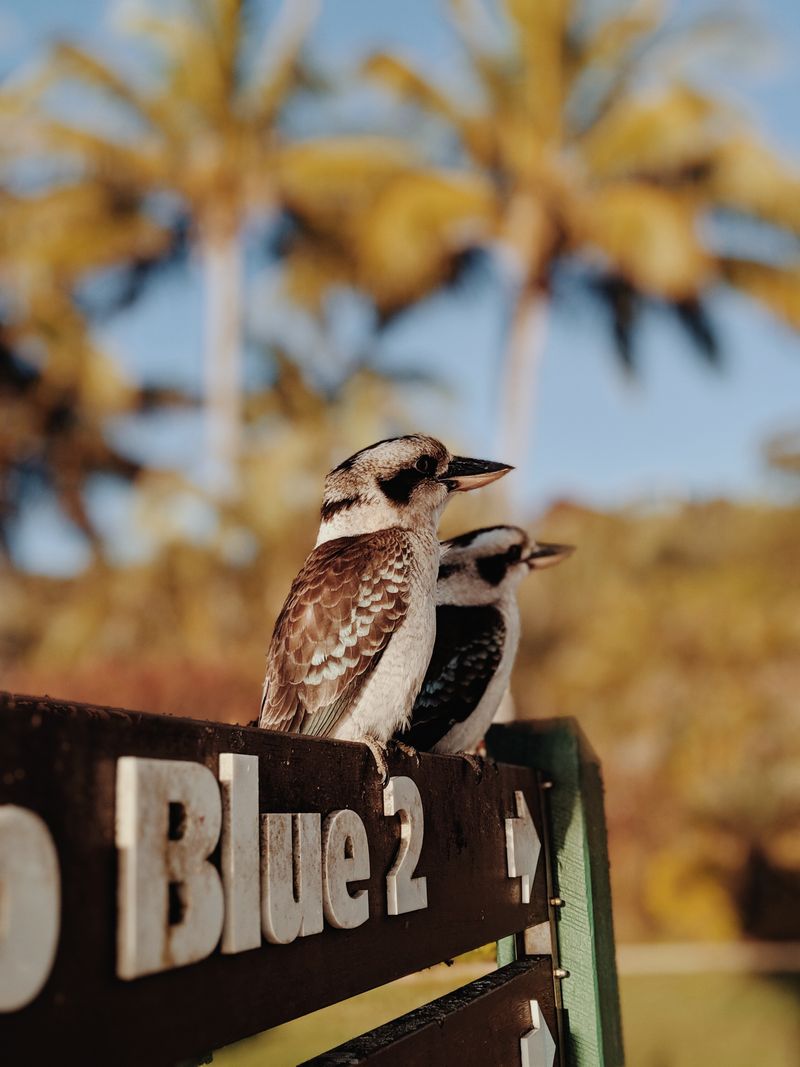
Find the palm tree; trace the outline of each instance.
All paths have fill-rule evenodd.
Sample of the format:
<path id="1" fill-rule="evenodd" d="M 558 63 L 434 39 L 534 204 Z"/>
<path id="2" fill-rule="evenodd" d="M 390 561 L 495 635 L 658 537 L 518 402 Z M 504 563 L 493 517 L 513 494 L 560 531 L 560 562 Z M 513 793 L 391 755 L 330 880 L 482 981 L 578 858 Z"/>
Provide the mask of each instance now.
<path id="1" fill-rule="evenodd" d="M 100 115 L 115 115 L 114 129 L 88 130 L 85 124 L 43 114 L 26 134 L 29 149 L 61 163 L 75 180 L 100 175 L 105 183 L 133 191 L 152 221 L 172 212 L 172 220 L 188 218 L 192 245 L 200 262 L 204 293 L 204 357 L 210 486 L 221 496 L 234 489 L 242 434 L 244 258 L 244 238 L 254 221 L 270 217 L 279 202 L 277 180 L 284 143 L 277 124 L 280 110 L 298 78 L 298 52 L 317 5 L 316 0 L 287 0 L 259 49 L 251 49 L 248 5 L 240 0 L 198 0 L 175 5 L 169 15 L 143 14 L 129 28 L 142 37 L 156 63 L 135 80 L 121 75 L 111 64 L 73 44 L 60 43 L 53 51 L 47 73 L 48 86 L 77 83 L 95 95 Z M 137 262 L 133 249 L 122 245 L 115 250 L 117 263 Z"/>
<path id="2" fill-rule="evenodd" d="M 101 550 L 101 540 L 86 506 L 85 489 L 92 474 L 109 474 L 132 482 L 140 472 L 140 464 L 116 447 L 106 431 L 114 418 L 187 403 L 187 398 L 171 390 L 136 387 L 124 378 L 114 364 L 95 344 L 88 320 L 75 294 L 86 274 L 114 261 L 122 248 L 142 264 L 164 254 L 172 235 L 143 214 L 135 200 L 108 186 L 84 180 L 77 184 L 66 184 L 29 198 L 0 189 L 0 424 L 0 542 L 7 550 L 9 528 L 29 497 L 44 486 L 53 492 L 63 511 L 82 532 L 95 553 Z"/>
<path id="3" fill-rule="evenodd" d="M 796 254 L 787 261 L 781 236 L 800 234 L 800 180 L 758 141 L 731 107 L 676 77 L 653 81 L 663 55 L 677 55 L 699 36 L 717 33 L 721 27 L 709 20 L 671 31 L 653 5 L 639 5 L 605 20 L 592 15 L 591 6 L 557 0 L 505 0 L 506 45 L 493 46 L 498 24 L 481 0 L 450 0 L 451 9 L 483 101 L 474 109 L 450 95 L 404 61 L 388 53 L 373 54 L 363 69 L 405 101 L 437 116 L 457 133 L 468 176 L 480 180 L 490 199 L 472 231 L 503 265 L 513 306 L 501 370 L 497 421 L 499 454 L 517 463 L 527 451 L 536 376 L 559 267 L 571 263 L 608 308 L 623 363 L 632 368 L 634 329 L 639 310 L 655 301 L 673 312 L 707 359 L 718 356 L 714 333 L 705 308 L 706 297 L 720 285 L 733 285 L 800 329 L 800 267 Z M 753 225 L 758 253 L 749 258 L 734 254 L 730 223 Z M 396 188 L 387 225 L 402 233 L 407 221 L 396 206 L 404 200 Z M 421 218 L 424 189 L 402 209 Z"/>

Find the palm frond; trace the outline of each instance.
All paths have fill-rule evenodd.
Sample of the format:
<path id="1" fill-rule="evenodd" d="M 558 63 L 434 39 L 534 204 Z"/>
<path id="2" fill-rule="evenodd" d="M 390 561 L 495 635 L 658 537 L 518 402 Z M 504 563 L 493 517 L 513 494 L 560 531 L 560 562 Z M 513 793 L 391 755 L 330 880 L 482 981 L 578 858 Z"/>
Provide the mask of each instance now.
<path id="1" fill-rule="evenodd" d="M 647 294 L 670 300 L 692 298 L 711 277 L 711 263 L 698 234 L 692 205 L 684 202 L 670 192 L 647 183 L 631 181 L 611 184 L 590 192 L 577 206 L 571 222 L 571 241 L 574 247 L 595 246 L 616 273 Z"/>
<path id="2" fill-rule="evenodd" d="M 131 30 L 162 55 L 163 80 L 157 99 L 170 121 L 170 131 L 174 139 L 181 140 L 193 132 L 223 127 L 230 116 L 229 102 L 231 95 L 225 56 L 215 21 L 198 17 L 198 12 L 188 13 L 183 16 L 173 13 L 163 16 L 151 12 L 139 13 L 128 21 Z"/>
<path id="3" fill-rule="evenodd" d="M 110 181 L 115 179 L 152 187 L 166 178 L 163 154 L 157 145 L 143 138 L 135 144 L 121 142 L 45 116 L 39 116 L 29 123 L 22 140 L 17 142 L 20 147 L 33 154 L 62 156 L 74 161 L 81 170 Z"/>
<path id="4" fill-rule="evenodd" d="M 369 78 L 376 80 L 406 102 L 412 103 L 444 118 L 458 126 L 464 117 L 458 104 L 434 86 L 432 82 L 412 67 L 397 57 L 385 52 L 379 52 L 371 55 L 361 66 L 361 73 Z"/>
<path id="5" fill-rule="evenodd" d="M 637 370 L 635 336 L 636 323 L 641 312 L 641 301 L 636 289 L 623 278 L 612 274 L 603 276 L 590 284 L 592 290 L 599 299 L 608 316 L 615 345 L 614 351 L 624 373 L 632 377 Z"/>
<path id="6" fill-rule="evenodd" d="M 290 93 L 291 88 L 302 80 L 303 74 L 300 64 L 300 55 L 310 31 L 318 16 L 320 7 L 318 0 L 284 0 L 284 6 L 269 28 L 254 65 L 255 69 L 247 95 L 248 105 L 255 122 L 263 128 L 268 128 L 273 124 L 280 109 Z"/>
<path id="7" fill-rule="evenodd" d="M 722 275 L 729 284 L 748 295 L 767 307 L 775 314 L 796 329 L 800 329 L 800 266 L 794 265 L 786 267 L 771 265 L 760 262 L 736 258 L 725 258 L 720 263 Z"/>
<path id="8" fill-rule="evenodd" d="M 525 0 L 505 0 L 504 8 L 516 31 L 521 68 L 517 73 L 519 84 L 518 100 L 541 137 L 556 137 L 560 135 L 564 116 L 564 107 L 569 89 L 567 44 L 569 28 L 573 14 L 573 0 L 539 0 L 535 4 Z"/>
<path id="9" fill-rule="evenodd" d="M 388 53 L 378 52 L 369 57 L 361 67 L 362 74 L 379 83 L 395 94 L 403 102 L 417 106 L 449 123 L 460 136 L 468 153 L 481 164 L 490 166 L 494 162 L 496 141 L 495 122 L 486 109 L 480 112 L 467 109 L 438 88 L 417 70 L 402 60 Z M 492 61 L 487 59 L 481 61 L 485 81 Z"/>
<path id="10" fill-rule="evenodd" d="M 602 21 L 580 41 L 580 62 L 583 69 L 597 66 L 614 67 L 630 54 L 637 45 L 650 39 L 662 24 L 664 16 L 664 0 L 647 0 L 632 5 L 630 10 L 617 13 Z"/>
<path id="11" fill-rule="evenodd" d="M 580 150 L 594 177 L 604 179 L 631 176 L 657 176 L 661 179 L 696 166 L 707 159 L 725 118 L 720 104 L 701 93 L 686 86 L 676 85 L 654 98 L 624 97 L 578 139 Z"/>
<path id="12" fill-rule="evenodd" d="M 733 209 L 788 229 L 800 235 L 800 172 L 789 167 L 768 149 L 752 138 L 744 135 L 727 141 L 718 147 L 712 156 L 711 167 L 707 181 L 709 194 L 718 205 Z"/>
<path id="13" fill-rule="evenodd" d="M 152 129 L 164 134 L 169 127 L 168 114 L 158 101 L 152 100 L 95 55 L 72 43 L 61 41 L 53 48 L 49 70 L 49 79 L 54 82 L 60 77 L 72 77 L 122 104 L 130 113 Z"/>
<path id="14" fill-rule="evenodd" d="M 378 310 L 387 311 L 408 305 L 439 286 L 449 277 L 455 257 L 468 248 L 485 242 L 493 229 L 494 199 L 490 184 L 479 177 L 445 172 L 410 170 L 393 178 L 359 218 L 354 233 L 355 252 L 361 285 L 374 296 Z"/>
<path id="15" fill-rule="evenodd" d="M 141 205 L 135 194 L 127 189 L 96 181 L 85 181 L 52 188 L 35 197 L 18 199 L 13 221 L 17 237 L 16 259 L 43 277 L 58 277 L 64 281 L 75 281 L 83 275 L 134 258 L 151 258 L 167 250 L 171 240 L 170 230 L 141 210 Z"/>
<path id="16" fill-rule="evenodd" d="M 694 349 L 710 366 L 719 367 L 722 361 L 722 352 L 717 334 L 711 317 L 707 308 L 698 298 L 688 298 L 671 303 L 668 307 L 692 343 Z"/>
<path id="17" fill-rule="evenodd" d="M 356 214 L 364 209 L 382 187 L 410 164 L 412 154 L 407 144 L 386 138 L 340 137 L 287 144 L 276 151 L 274 177 L 278 193 L 289 211 L 318 227 L 341 232 L 341 222 L 347 227 Z"/>
<path id="18" fill-rule="evenodd" d="M 318 317 L 322 312 L 326 296 L 336 285 L 347 286 L 354 285 L 356 281 L 356 269 L 352 257 L 345 248 L 315 233 L 306 231 L 292 240 L 282 259 L 282 271 L 286 295 L 292 303 L 305 307 Z"/>

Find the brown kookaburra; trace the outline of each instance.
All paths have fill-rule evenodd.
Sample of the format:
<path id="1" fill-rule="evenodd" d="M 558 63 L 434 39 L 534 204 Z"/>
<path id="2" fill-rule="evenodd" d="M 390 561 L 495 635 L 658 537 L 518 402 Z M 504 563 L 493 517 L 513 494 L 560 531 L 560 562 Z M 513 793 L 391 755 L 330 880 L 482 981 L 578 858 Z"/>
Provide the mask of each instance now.
<path id="1" fill-rule="evenodd" d="M 436 636 L 432 656 L 409 722 L 396 738 L 418 750 L 444 753 L 473 752 L 488 730 L 508 685 L 519 641 L 520 623 L 516 589 L 527 573 L 559 563 L 573 552 L 573 546 L 531 541 L 523 530 L 513 526 L 499 526 L 471 531 L 443 543 L 436 594 Z"/>
<path id="2" fill-rule="evenodd" d="M 358 452 L 334 468 L 326 478 L 317 543 L 295 579 L 276 622 L 268 656 L 258 725 L 265 728 L 368 742 L 385 776 L 384 748 L 387 741 L 407 724 L 433 650 L 436 620 L 435 591 L 441 551 L 436 531 L 442 511 L 453 493 L 481 487 L 503 476 L 512 468 L 503 464 L 452 456 L 440 441 L 420 434 L 381 441 Z"/>

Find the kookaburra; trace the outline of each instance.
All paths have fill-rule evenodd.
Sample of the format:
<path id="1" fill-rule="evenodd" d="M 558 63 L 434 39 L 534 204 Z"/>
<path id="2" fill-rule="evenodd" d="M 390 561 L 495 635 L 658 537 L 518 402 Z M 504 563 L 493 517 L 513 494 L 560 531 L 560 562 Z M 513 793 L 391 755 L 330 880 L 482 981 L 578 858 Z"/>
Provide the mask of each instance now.
<path id="1" fill-rule="evenodd" d="M 440 441 L 422 434 L 381 441 L 344 460 L 326 476 L 317 543 L 296 577 L 277 620 L 269 649 L 259 720 L 260 727 L 368 742 L 385 775 L 384 745 L 408 721 L 433 650 L 436 618 L 435 593 L 440 554 L 437 528 L 442 511 L 453 493 L 481 487 L 503 476 L 511 468 L 503 464 L 452 456 Z"/>
<path id="2" fill-rule="evenodd" d="M 516 588 L 528 572 L 554 565 L 572 554 L 573 546 L 531 542 L 524 531 L 511 525 L 474 530 L 443 543 L 436 594 L 436 637 L 432 656 L 408 726 L 398 734 L 398 739 L 416 749 L 443 753 L 472 752 L 484 736 L 507 688 L 518 645 L 520 625 Z"/>

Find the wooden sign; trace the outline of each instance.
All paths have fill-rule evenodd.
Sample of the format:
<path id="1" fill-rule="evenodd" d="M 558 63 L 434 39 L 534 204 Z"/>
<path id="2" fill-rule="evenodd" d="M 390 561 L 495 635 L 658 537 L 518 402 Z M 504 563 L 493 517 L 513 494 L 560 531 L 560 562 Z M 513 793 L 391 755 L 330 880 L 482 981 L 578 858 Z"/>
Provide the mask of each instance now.
<path id="1" fill-rule="evenodd" d="M 549 956 L 533 956 L 510 964 L 373 1031 L 308 1061 L 301 1067 L 340 1067 L 367 1063 L 372 1067 L 408 1067 L 413 1064 L 456 1064 L 460 1067 L 555 1067 L 557 1052 L 557 1015 L 553 986 L 552 961 Z"/>
<path id="2" fill-rule="evenodd" d="M 522 766 L 488 766 L 481 777 L 459 757 L 392 757 L 390 781 L 384 786 L 364 745 L 0 694 L 0 1044 L 6 1063 L 39 1063 L 57 1054 L 59 1063 L 167 1064 L 199 1054 L 487 943 L 549 922 L 538 775 Z"/>

